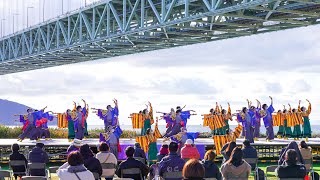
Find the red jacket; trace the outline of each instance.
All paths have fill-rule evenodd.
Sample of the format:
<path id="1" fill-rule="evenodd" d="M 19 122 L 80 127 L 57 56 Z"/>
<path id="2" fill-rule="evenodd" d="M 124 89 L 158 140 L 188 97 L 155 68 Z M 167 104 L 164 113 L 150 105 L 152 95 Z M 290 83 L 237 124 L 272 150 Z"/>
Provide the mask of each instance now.
<path id="1" fill-rule="evenodd" d="M 188 144 L 184 144 L 186 145 L 181 149 L 181 158 L 184 159 L 200 159 L 200 155 L 196 147 L 192 147 L 192 146 Z"/>

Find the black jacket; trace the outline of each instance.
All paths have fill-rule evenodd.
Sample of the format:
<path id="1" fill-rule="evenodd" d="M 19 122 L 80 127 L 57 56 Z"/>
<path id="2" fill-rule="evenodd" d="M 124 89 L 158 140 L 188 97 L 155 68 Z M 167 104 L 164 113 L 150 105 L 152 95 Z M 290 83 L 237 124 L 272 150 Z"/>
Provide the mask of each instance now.
<path id="1" fill-rule="evenodd" d="M 244 160 L 246 158 L 257 158 L 258 156 L 257 157 L 257 153 L 256 149 L 251 146 L 249 146 L 242 149 L 243 155 Z M 256 168 L 256 164 L 250 164 L 251 168 L 254 169 Z"/>
<path id="2" fill-rule="evenodd" d="M 284 165 L 279 166 L 276 170 L 277 177 L 280 178 L 304 178 L 306 174 L 306 169 L 304 165 L 296 164 L 289 164 L 286 162 L 284 162 Z"/>
<path id="3" fill-rule="evenodd" d="M 135 147 L 135 150 L 134 157 L 140 157 L 145 159 L 146 161 L 146 156 L 144 151 L 140 148 L 139 147 Z"/>
<path id="4" fill-rule="evenodd" d="M 48 163 L 49 161 L 48 155 L 47 154 L 43 149 L 38 147 L 34 147 L 30 153 L 29 154 L 29 162 L 34 163 Z M 30 172 L 31 176 L 45 176 L 46 174 L 45 169 L 43 170 L 36 169 L 31 171 Z"/>
<path id="5" fill-rule="evenodd" d="M 205 178 L 216 178 L 217 180 L 221 180 L 222 178 L 222 176 L 218 167 L 215 163 L 211 161 L 205 160 L 204 162 L 203 160 L 203 165 L 205 169 Z"/>
<path id="6" fill-rule="evenodd" d="M 102 167 L 99 160 L 97 158 L 93 157 L 84 157 L 84 165 L 89 171 L 98 173 L 101 177 L 102 173 Z"/>
<path id="7" fill-rule="evenodd" d="M 139 168 L 141 170 L 142 176 L 147 176 L 148 172 L 149 174 L 149 169 L 146 165 L 139 161 L 134 159 L 135 158 L 128 158 L 128 159 L 124 161 L 121 163 L 120 164 L 116 172 L 117 176 L 121 178 L 121 170 L 124 169 L 135 168 Z M 122 177 L 125 178 L 131 178 L 135 180 L 139 180 L 141 179 L 139 174 L 135 174 L 133 175 L 126 175 Z"/>
<path id="8" fill-rule="evenodd" d="M 25 161 L 25 166 L 16 166 L 12 167 L 13 172 L 24 172 L 26 171 L 25 167 L 27 167 L 28 162 L 24 155 L 20 153 L 17 151 L 18 152 L 14 152 L 11 154 L 10 155 L 9 159 L 10 161 L 15 160 L 21 160 Z"/>

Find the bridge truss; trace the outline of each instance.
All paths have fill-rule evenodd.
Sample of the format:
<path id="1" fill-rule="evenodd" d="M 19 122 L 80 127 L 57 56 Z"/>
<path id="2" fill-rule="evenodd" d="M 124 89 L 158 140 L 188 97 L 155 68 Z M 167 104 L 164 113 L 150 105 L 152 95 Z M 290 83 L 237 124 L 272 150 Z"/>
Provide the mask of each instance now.
<path id="1" fill-rule="evenodd" d="M 51 20 L 9 36 L 0 39 L 0 75 L 74 63 L 118 56 L 142 52 L 226 39 L 299 27 L 320 24 L 320 0 L 107 0 Z"/>

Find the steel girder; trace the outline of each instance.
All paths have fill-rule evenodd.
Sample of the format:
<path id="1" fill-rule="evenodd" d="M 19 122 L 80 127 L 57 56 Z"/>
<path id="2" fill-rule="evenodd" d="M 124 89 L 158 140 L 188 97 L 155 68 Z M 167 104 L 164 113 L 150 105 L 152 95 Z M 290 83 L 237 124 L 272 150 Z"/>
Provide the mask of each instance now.
<path id="1" fill-rule="evenodd" d="M 0 74 L 5 74 L 31 70 L 55 66 L 123 55 L 168 48 L 212 41 L 293 28 L 318 24 L 320 16 L 320 0 L 291 0 L 287 1 L 281 0 L 110 0 L 100 2 L 66 15 L 46 22 L 6 37 L 0 40 Z"/>

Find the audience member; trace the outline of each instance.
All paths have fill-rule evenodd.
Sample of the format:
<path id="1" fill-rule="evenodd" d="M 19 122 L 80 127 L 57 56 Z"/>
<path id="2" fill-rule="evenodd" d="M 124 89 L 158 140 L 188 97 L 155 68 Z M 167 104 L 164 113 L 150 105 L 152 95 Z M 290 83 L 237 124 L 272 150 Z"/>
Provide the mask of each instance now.
<path id="1" fill-rule="evenodd" d="M 223 155 L 223 160 L 222 164 L 229 160 L 231 154 L 234 148 L 236 148 L 236 143 L 234 142 L 231 142 L 227 143 L 223 146 L 221 150 L 221 154 Z"/>
<path id="2" fill-rule="evenodd" d="M 122 170 L 125 169 L 135 168 L 139 168 L 141 172 L 143 177 L 147 176 L 148 172 L 149 172 L 149 168 L 143 163 L 142 162 L 135 159 L 133 157 L 135 151 L 133 147 L 127 147 L 125 151 L 125 153 L 127 157 L 127 159 L 121 163 L 120 164 L 116 172 L 117 176 L 121 178 L 131 178 L 135 180 L 139 180 L 141 179 L 139 174 L 133 174 L 127 175 L 123 174 L 122 176 Z"/>
<path id="3" fill-rule="evenodd" d="M 134 157 L 137 157 L 142 158 L 146 160 L 146 156 L 144 151 L 141 147 L 140 143 L 136 142 L 134 145 L 135 153 L 134 152 Z"/>
<path id="4" fill-rule="evenodd" d="M 106 163 L 111 163 L 115 165 L 116 168 L 117 164 L 117 159 L 113 153 L 109 152 L 110 151 L 110 147 L 104 142 L 102 142 L 99 146 L 99 150 L 100 152 L 96 154 L 96 158 L 100 161 L 101 164 Z M 106 177 L 106 180 L 112 180 L 116 169 L 102 169 L 102 177 Z"/>
<path id="5" fill-rule="evenodd" d="M 185 163 L 185 160 L 181 159 L 178 155 L 177 153 L 178 149 L 178 144 L 174 142 L 171 142 L 169 145 L 169 155 L 163 158 L 159 164 L 159 175 L 162 176 L 163 176 L 165 172 L 181 172 Z M 176 178 L 172 179 L 166 179 L 169 180 L 182 179 L 180 178 Z"/>
<path id="6" fill-rule="evenodd" d="M 157 161 L 160 162 L 161 161 L 163 157 L 167 156 L 169 153 L 169 146 L 167 144 L 163 144 L 161 147 L 159 152 L 157 156 Z"/>
<path id="7" fill-rule="evenodd" d="M 298 160 L 297 162 L 298 156 L 297 152 L 293 149 L 288 149 L 286 152 L 285 159 L 284 163 L 277 168 L 276 170 L 276 174 L 278 178 L 304 178 L 306 174 L 306 169 L 304 165 L 299 164 Z"/>
<path id="8" fill-rule="evenodd" d="M 9 159 L 11 161 L 19 160 L 20 161 L 25 161 L 25 166 L 16 166 L 12 167 L 13 174 L 15 179 L 17 179 L 18 176 L 21 177 L 27 174 L 20 174 L 21 172 L 25 172 L 26 170 L 26 169 L 28 162 L 26 158 L 23 154 L 19 153 L 20 147 L 18 144 L 14 143 L 11 148 L 12 150 L 12 154 L 10 154 Z M 20 172 L 19 174 L 15 174 L 15 172 Z"/>
<path id="9" fill-rule="evenodd" d="M 248 140 L 244 140 L 243 144 L 244 146 L 242 150 L 243 154 L 243 157 L 244 159 L 249 158 L 258 158 L 256 149 L 254 148 L 250 145 L 250 141 Z M 252 164 L 250 164 L 250 165 L 253 171 L 256 167 L 256 164 L 254 163 Z"/>
<path id="10" fill-rule="evenodd" d="M 57 174 L 60 180 L 95 180 L 95 179 L 92 173 L 93 172 L 88 171 L 84 165 L 83 159 L 79 151 L 73 151 L 68 155 L 67 162 L 60 167 L 57 172 Z"/>
<path id="11" fill-rule="evenodd" d="M 281 154 L 280 152 L 280 157 L 278 163 L 278 165 L 282 165 L 285 159 L 286 152 L 290 149 L 292 149 L 296 151 L 297 155 L 297 159 L 299 163 L 304 164 L 304 161 L 300 151 L 298 145 L 295 141 L 291 141 L 286 148 L 282 149 Z"/>
<path id="12" fill-rule="evenodd" d="M 303 161 L 308 160 L 312 160 L 312 151 L 311 147 L 309 147 L 305 141 L 301 141 L 299 145 L 299 149 L 301 153 L 302 157 L 305 160 Z M 311 166 L 310 164 L 305 164 L 306 170 L 309 171 Z"/>
<path id="13" fill-rule="evenodd" d="M 214 162 L 216 155 L 213 150 L 208 150 L 210 151 L 207 151 L 204 157 L 203 164 L 203 165 L 205 169 L 205 178 L 216 178 L 217 180 L 221 180 L 222 178 L 219 168 Z"/>
<path id="14" fill-rule="evenodd" d="M 234 148 L 232 152 L 229 160 L 221 166 L 221 172 L 224 180 L 248 180 L 249 175 L 251 171 L 251 167 L 247 162 L 243 160 L 243 153 L 241 149 L 239 148 Z"/>
<path id="15" fill-rule="evenodd" d="M 197 148 L 193 145 L 193 141 L 190 139 L 188 139 L 185 144 L 183 148 L 181 150 L 181 158 L 186 159 L 199 159 L 200 157 L 200 155 Z"/>
<path id="16" fill-rule="evenodd" d="M 192 159 L 188 161 L 187 161 L 183 168 L 182 173 L 183 178 L 186 180 L 203 180 L 203 179 L 205 175 L 205 170 L 203 166 L 200 162 L 200 161 L 196 159 Z"/>
<path id="17" fill-rule="evenodd" d="M 81 154 L 83 159 L 84 165 L 87 169 L 93 173 L 98 173 L 100 177 L 102 174 L 102 168 L 99 160 L 96 158 L 95 157 L 91 150 L 89 145 L 87 144 L 85 144 L 80 147 L 80 154 Z"/>
<path id="18" fill-rule="evenodd" d="M 78 139 L 74 139 L 72 144 L 68 147 L 67 151 L 67 155 L 68 154 L 73 151 L 79 151 L 82 144 L 82 141 Z"/>
<path id="19" fill-rule="evenodd" d="M 44 144 L 42 143 L 36 143 L 36 145 L 31 151 L 29 154 L 29 162 L 32 163 L 48 163 L 49 161 L 48 155 L 47 154 L 44 150 Z M 46 174 L 45 169 L 35 169 L 30 171 L 30 175 L 35 176 L 45 176 Z"/>

